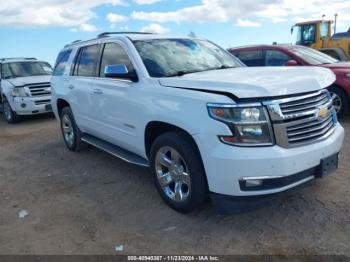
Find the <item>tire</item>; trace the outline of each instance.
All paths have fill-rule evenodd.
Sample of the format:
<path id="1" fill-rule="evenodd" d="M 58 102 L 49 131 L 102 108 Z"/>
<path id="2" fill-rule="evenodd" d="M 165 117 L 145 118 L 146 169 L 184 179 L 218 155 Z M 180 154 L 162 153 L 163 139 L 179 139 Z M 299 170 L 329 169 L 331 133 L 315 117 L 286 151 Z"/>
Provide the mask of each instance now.
<path id="1" fill-rule="evenodd" d="M 5 120 L 8 123 L 13 124 L 19 121 L 20 119 L 20 118 L 12 109 L 10 104 L 6 98 L 3 99 L 3 105 L 2 103 L 3 109 L 2 107 L 3 116 Z"/>
<path id="2" fill-rule="evenodd" d="M 81 140 L 82 134 L 75 122 L 73 114 L 70 107 L 66 107 L 62 109 L 60 116 L 60 122 L 62 135 L 65 143 L 68 149 L 72 151 L 79 151 L 88 147 L 86 143 Z"/>
<path id="3" fill-rule="evenodd" d="M 208 189 L 206 177 L 200 154 L 196 145 L 189 136 L 180 132 L 169 132 L 163 134 L 156 138 L 151 147 L 150 154 L 150 161 L 156 187 L 163 200 L 173 209 L 181 213 L 190 213 L 201 207 L 207 199 L 208 195 Z M 163 186 L 160 182 L 163 181 Z"/>
<path id="4" fill-rule="evenodd" d="M 348 112 L 349 108 L 349 98 L 346 92 L 340 88 L 336 86 L 332 86 L 328 88 L 332 96 L 333 102 L 333 104 L 337 112 L 338 117 L 341 118 L 345 116 Z"/>

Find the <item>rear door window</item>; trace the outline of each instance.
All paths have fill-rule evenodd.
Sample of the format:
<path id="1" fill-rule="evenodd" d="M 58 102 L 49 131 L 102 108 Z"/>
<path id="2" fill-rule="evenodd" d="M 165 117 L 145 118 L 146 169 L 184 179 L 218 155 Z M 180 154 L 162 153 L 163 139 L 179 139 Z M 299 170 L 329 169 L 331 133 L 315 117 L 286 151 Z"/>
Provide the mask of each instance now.
<path id="1" fill-rule="evenodd" d="M 95 77 L 96 75 L 96 69 L 97 67 L 100 50 L 100 46 L 98 45 L 92 45 L 90 46 L 82 47 L 79 52 L 79 57 L 78 55 L 77 63 L 75 66 L 74 75 L 78 76 L 87 77 Z"/>
<path id="2" fill-rule="evenodd" d="M 72 51 L 73 50 L 67 50 L 60 52 L 56 60 L 56 62 L 53 73 L 53 76 L 62 76 L 64 73 L 65 68 L 68 60 Z M 49 68 L 49 65 L 46 66 Z"/>
<path id="3" fill-rule="evenodd" d="M 252 67 L 255 66 L 264 66 L 264 52 L 261 50 L 252 50 L 250 51 L 240 51 L 235 53 L 236 57 L 238 58 L 245 64 Z"/>

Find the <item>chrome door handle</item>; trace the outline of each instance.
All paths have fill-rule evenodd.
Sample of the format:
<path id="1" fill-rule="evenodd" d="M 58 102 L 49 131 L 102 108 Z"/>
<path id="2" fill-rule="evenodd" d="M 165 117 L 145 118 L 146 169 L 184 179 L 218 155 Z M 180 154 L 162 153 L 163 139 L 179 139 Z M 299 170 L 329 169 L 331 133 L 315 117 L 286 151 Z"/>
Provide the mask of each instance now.
<path id="1" fill-rule="evenodd" d="M 74 86 L 73 85 L 69 85 L 68 88 L 72 90 L 73 88 L 74 90 Z"/>
<path id="2" fill-rule="evenodd" d="M 94 89 L 93 92 L 95 94 L 99 94 L 97 95 L 103 94 L 103 91 L 100 89 Z"/>

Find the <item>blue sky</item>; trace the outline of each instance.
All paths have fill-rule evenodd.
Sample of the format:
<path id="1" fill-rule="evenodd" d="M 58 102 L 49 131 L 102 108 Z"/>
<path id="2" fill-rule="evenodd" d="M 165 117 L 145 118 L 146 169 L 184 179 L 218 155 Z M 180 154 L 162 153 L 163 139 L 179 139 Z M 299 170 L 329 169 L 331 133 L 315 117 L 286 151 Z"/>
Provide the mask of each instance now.
<path id="1" fill-rule="evenodd" d="M 198 36 L 207 38 L 219 44 L 225 48 L 232 46 L 277 42 L 282 43 L 291 43 L 290 27 L 294 22 L 310 19 L 319 19 L 324 13 L 328 19 L 333 19 L 333 14 L 338 13 L 339 20 L 338 25 L 339 30 L 344 31 L 350 27 L 350 1 L 328 0 L 201 0 L 22 0 L 15 3 L 8 1 L 0 5 L 0 57 L 8 57 L 19 56 L 36 57 L 54 63 L 58 52 L 64 45 L 78 39 L 89 39 L 104 31 L 148 31 L 152 32 L 187 35 L 192 31 Z"/>

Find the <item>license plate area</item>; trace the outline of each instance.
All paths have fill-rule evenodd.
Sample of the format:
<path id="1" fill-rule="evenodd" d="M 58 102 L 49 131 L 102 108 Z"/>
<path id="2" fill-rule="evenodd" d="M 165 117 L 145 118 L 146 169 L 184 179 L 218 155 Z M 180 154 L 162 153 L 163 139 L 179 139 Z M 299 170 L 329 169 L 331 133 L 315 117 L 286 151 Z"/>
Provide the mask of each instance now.
<path id="1" fill-rule="evenodd" d="M 334 172 L 338 167 L 338 154 L 335 154 L 331 156 L 321 160 L 321 163 L 318 169 L 317 176 L 320 177 L 326 176 Z"/>

